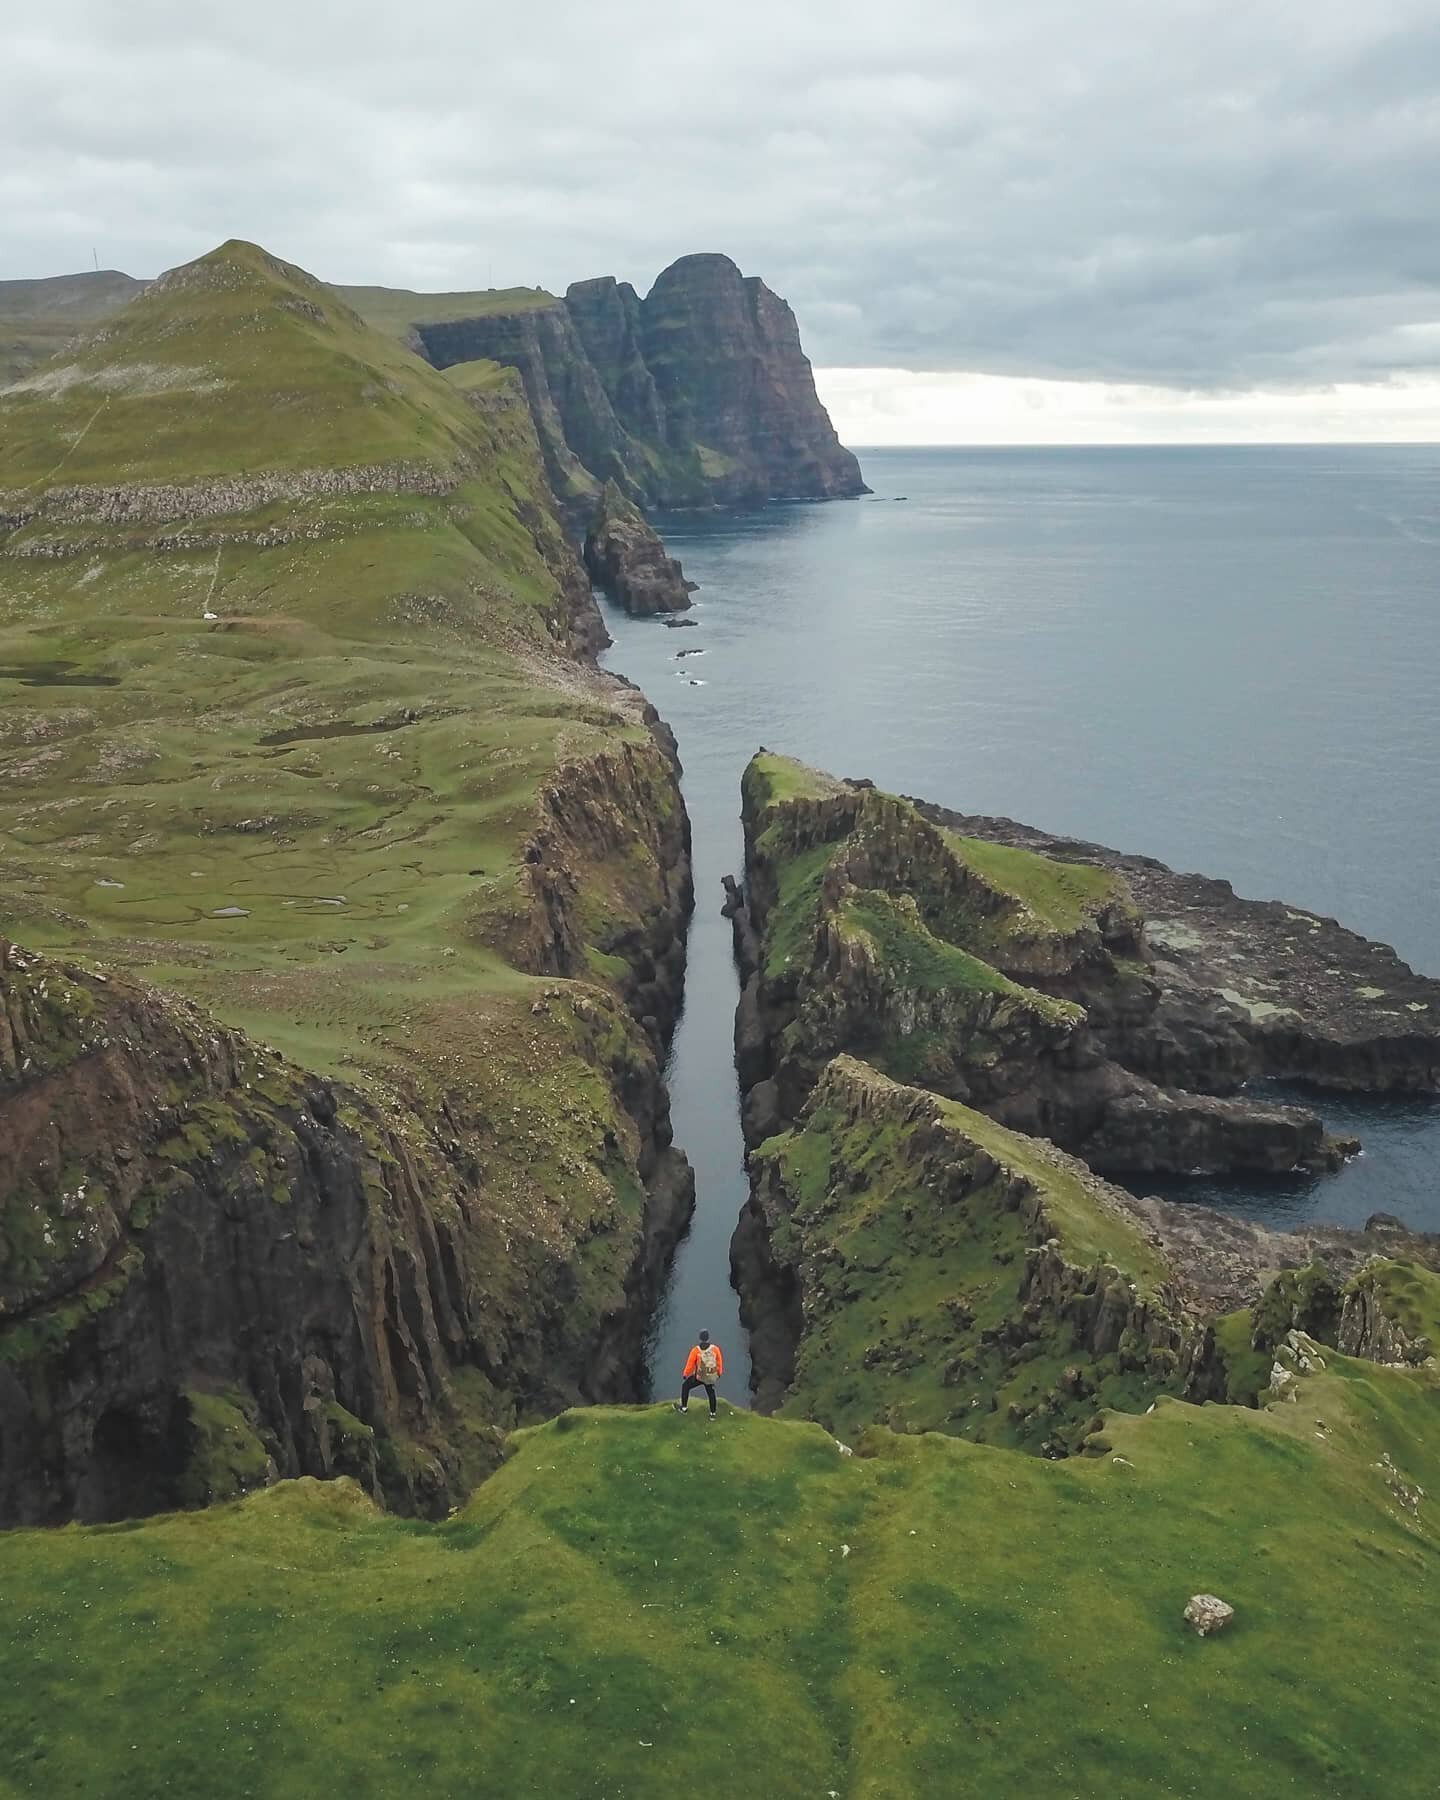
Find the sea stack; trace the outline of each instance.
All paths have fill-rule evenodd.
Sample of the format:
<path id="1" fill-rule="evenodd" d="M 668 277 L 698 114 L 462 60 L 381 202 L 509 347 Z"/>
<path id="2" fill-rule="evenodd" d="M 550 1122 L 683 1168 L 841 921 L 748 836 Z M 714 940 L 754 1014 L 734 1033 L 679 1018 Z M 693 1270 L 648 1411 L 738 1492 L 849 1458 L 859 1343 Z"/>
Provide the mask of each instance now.
<path id="1" fill-rule="evenodd" d="M 599 508 L 584 540 L 584 561 L 593 581 L 635 617 L 683 610 L 691 606 L 690 595 L 695 584 L 686 581 L 679 562 L 667 555 L 658 534 L 612 481 L 604 487 Z"/>

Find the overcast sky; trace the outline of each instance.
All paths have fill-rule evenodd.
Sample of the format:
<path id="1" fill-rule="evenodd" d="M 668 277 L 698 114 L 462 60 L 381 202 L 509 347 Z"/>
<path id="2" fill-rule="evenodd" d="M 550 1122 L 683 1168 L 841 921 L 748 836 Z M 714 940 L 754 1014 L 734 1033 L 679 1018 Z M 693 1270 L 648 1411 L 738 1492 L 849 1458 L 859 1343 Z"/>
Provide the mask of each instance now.
<path id="1" fill-rule="evenodd" d="M 110 265 L 148 276 L 233 235 L 249 237 L 331 279 L 436 288 L 568 281 L 608 271 L 645 287 L 665 263 L 688 250 L 721 249 L 790 298 L 843 430 L 857 442 L 956 435 L 954 421 L 994 407 L 1043 436 L 1058 407 L 1157 415 L 1182 434 L 1199 418 L 1283 418 L 1304 401 L 1314 421 L 1424 415 L 1440 361 L 1440 7 L 1432 0 L 1005 0 L 849 5 L 846 0 L 598 1 L 431 0 L 411 9 L 362 1 L 48 0 L 7 23 L 0 105 L 0 278 Z M 1025 379 L 967 385 L 951 373 Z"/>

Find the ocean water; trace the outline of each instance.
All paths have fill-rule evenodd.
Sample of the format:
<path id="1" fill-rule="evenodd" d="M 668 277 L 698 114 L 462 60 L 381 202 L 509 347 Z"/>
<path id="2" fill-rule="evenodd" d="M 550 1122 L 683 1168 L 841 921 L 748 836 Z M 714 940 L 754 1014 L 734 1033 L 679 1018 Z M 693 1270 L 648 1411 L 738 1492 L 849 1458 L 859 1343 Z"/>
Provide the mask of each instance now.
<path id="1" fill-rule="evenodd" d="M 1243 896 L 1289 899 L 1393 945 L 1420 971 L 1440 972 L 1440 448 L 1249 448 L 861 451 L 873 499 L 659 522 L 698 590 L 692 631 L 606 612 L 615 643 L 606 662 L 639 683 L 677 732 L 694 829 L 697 897 L 685 1007 L 669 1070 L 677 1138 L 696 1166 L 699 1204 L 653 1342 L 656 1391 L 666 1391 L 701 1325 L 727 1348 L 727 1394 L 743 1400 L 746 1370 L 726 1247 L 746 1191 L 731 1050 L 736 987 L 719 879 L 740 869 L 739 774 L 759 744 L 961 810 L 1001 814 L 1228 879 Z M 1357 1224 L 1377 1208 L 1440 1230 L 1440 1105 L 1319 1100 L 1319 1111 L 1367 1148 L 1338 1176 L 1154 1187 L 1286 1225 L 1319 1218 Z"/>

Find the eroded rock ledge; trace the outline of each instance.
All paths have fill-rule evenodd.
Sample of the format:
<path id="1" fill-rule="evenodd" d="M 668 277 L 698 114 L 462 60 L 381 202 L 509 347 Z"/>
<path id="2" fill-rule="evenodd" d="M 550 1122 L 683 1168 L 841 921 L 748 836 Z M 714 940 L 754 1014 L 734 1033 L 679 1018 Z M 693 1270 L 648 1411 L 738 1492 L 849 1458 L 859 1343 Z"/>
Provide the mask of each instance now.
<path id="1" fill-rule="evenodd" d="M 1351 1092 L 1430 1095 L 1440 1093 L 1440 981 L 1415 974 L 1388 945 L 1366 939 L 1333 920 L 1281 902 L 1242 900 L 1225 880 L 1176 872 L 1155 860 L 1044 833 L 1007 819 L 965 815 L 916 801 L 917 812 L 944 830 L 1110 873 L 1123 881 L 1145 921 L 1145 950 L 1160 992 L 1151 1015 L 1117 1034 L 1127 1063 L 1163 1083 L 1226 1091 L 1256 1077 L 1284 1077 Z M 1095 1023 L 1102 1034 L 1113 1028 L 1103 1017 Z"/>

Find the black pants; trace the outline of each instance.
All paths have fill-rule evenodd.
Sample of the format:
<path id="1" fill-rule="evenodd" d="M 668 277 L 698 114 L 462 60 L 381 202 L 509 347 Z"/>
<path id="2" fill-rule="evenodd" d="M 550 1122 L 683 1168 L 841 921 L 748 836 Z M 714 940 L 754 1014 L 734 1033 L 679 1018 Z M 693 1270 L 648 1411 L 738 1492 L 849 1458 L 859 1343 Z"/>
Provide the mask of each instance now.
<path id="1" fill-rule="evenodd" d="M 697 1376 L 686 1376 L 683 1381 L 680 1399 L 681 1406 L 687 1405 L 690 1394 L 697 1386 L 704 1386 L 709 1400 L 709 1408 L 711 1415 L 715 1415 L 717 1409 L 716 1390 L 714 1385 L 703 1383 Z"/>

